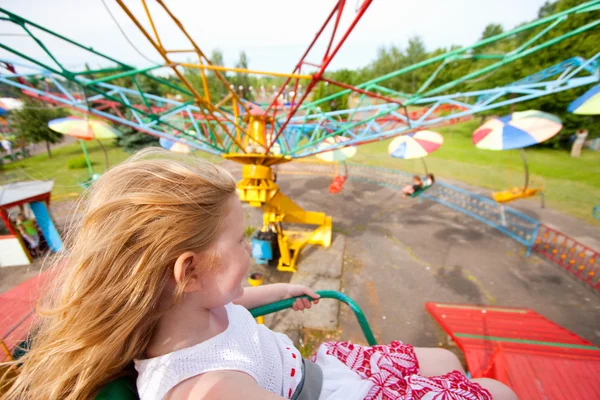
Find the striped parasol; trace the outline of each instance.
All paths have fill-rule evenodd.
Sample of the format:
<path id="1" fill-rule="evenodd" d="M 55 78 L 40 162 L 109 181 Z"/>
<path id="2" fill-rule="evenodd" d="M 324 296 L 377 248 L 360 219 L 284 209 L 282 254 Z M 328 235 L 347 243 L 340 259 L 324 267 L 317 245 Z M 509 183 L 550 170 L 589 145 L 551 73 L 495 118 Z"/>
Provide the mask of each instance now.
<path id="1" fill-rule="evenodd" d="M 85 140 L 113 139 L 119 136 L 118 132 L 105 122 L 97 120 L 90 120 L 74 117 L 67 117 L 53 120 L 48 123 L 48 127 L 55 132 Z"/>
<path id="2" fill-rule="evenodd" d="M 495 150 L 502 150 L 521 149 L 520 153 L 524 164 L 525 180 L 524 186 L 521 190 L 525 193 L 529 185 L 529 173 L 527 160 L 523 148 L 544 142 L 557 134 L 562 128 L 562 123 L 559 118 L 551 114 L 535 110 L 527 110 L 529 111 L 516 112 L 504 117 L 491 119 L 478 128 L 473 134 L 472 140 L 474 145 L 480 149 Z"/>
<path id="3" fill-rule="evenodd" d="M 495 150 L 503 150 L 518 149 L 541 143 L 557 134 L 562 128 L 562 123 L 560 119 L 554 115 L 535 110 L 527 110 L 529 111 L 516 112 L 504 117 L 491 119 L 477 129 L 473 134 L 472 140 L 474 145 L 480 149 Z"/>
<path id="4" fill-rule="evenodd" d="M 589 90 L 570 104 L 567 109 L 571 113 L 583 115 L 600 115 L 600 83 Z"/>
<path id="5" fill-rule="evenodd" d="M 329 162 L 337 162 L 346 160 L 353 157 L 357 151 L 356 147 L 352 146 L 347 146 L 349 147 L 338 148 L 326 151 L 316 154 L 316 157 L 321 160 Z M 319 144 L 318 149 L 325 149 L 330 147 L 344 142 L 350 139 L 347 138 L 339 137 L 331 137 L 325 139 Z"/>
<path id="6" fill-rule="evenodd" d="M 393 158 L 410 159 L 415 159 L 424 157 L 438 149 L 443 144 L 444 140 L 440 133 L 424 130 L 413 133 L 397 137 L 388 145 L 388 152 Z"/>
<path id="7" fill-rule="evenodd" d="M 3 116 L 4 116 L 8 113 L 9 109 L 9 107 L 7 105 L 0 101 L 0 117 Z"/>
<path id="8" fill-rule="evenodd" d="M 70 117 L 55 119 L 48 123 L 48 127 L 52 130 L 61 134 L 71 136 L 79 139 L 87 163 L 89 174 L 92 177 L 96 175 L 93 170 L 84 141 L 107 139 L 113 139 L 119 136 L 118 132 L 105 122 L 97 120 L 92 120 L 85 118 L 79 118 L 70 116 Z M 108 156 L 104 147 L 100 141 L 98 141 L 104 153 L 105 158 L 106 170 L 109 166 Z"/>
<path id="9" fill-rule="evenodd" d="M 186 154 L 191 153 L 191 149 L 188 145 L 178 142 L 165 138 L 160 138 L 159 141 L 161 147 L 170 151 Z"/>

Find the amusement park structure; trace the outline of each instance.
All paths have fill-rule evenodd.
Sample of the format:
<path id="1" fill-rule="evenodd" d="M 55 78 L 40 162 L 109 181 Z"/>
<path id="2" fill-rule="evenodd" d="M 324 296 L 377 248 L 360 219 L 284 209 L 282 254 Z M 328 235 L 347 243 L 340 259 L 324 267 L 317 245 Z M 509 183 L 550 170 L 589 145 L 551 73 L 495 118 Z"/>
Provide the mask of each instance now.
<path id="1" fill-rule="evenodd" d="M 430 127 L 454 123 L 477 113 L 598 82 L 600 52 L 585 59 L 574 54 L 564 61 L 504 86 L 479 90 L 468 89 L 470 81 L 484 81 L 488 74 L 565 40 L 600 27 L 600 18 L 564 33 L 556 33 L 556 28 L 577 14 L 594 13 L 600 16 L 600 0 L 591 1 L 462 48 L 458 48 L 355 86 L 330 79 L 323 74 L 373 0 L 364 0 L 355 11 L 343 0 L 338 0 L 291 73 L 277 73 L 213 65 L 182 24 L 162 0 L 141 0 L 141 7 L 135 11 L 122 0 L 115 0 L 162 58 L 163 63 L 143 68 L 128 65 L 8 11 L 0 7 L 0 22 L 18 28 L 38 45 L 48 62 L 0 41 L 0 48 L 18 58 L 1 60 L 6 72 L 0 74 L 0 83 L 18 88 L 26 95 L 119 123 L 152 135 L 183 143 L 191 147 L 243 164 L 242 179 L 237 185 L 240 198 L 252 206 L 264 208 L 264 224 L 260 231 L 270 233 L 280 256 L 276 262 L 280 270 L 293 272 L 299 252 L 308 243 L 327 247 L 331 244 L 332 220 L 322 212 L 307 212 L 282 193 L 273 178 L 272 166 L 342 147 L 359 145 Z M 281 77 L 285 80 L 270 103 L 265 108 L 241 97 L 223 75 L 226 71 Z M 48 38 L 67 43 L 103 60 L 107 67 L 94 70 L 71 70 L 61 60 L 61 53 L 51 51 Z M 180 48 L 166 47 L 154 18 L 158 12 L 169 18 L 187 40 Z M 404 78 L 417 71 L 428 76 L 414 93 L 403 93 L 385 86 L 392 80 Z M 358 99 L 349 109 L 327 112 L 322 110 L 323 104 L 351 94 Z M 142 79 L 150 80 L 178 94 L 175 98 L 146 93 L 139 84 Z M 310 92 L 321 82 L 341 87 L 342 91 L 310 102 Z M 209 89 L 207 73 L 217 78 L 226 95 L 219 97 Z M 457 78 L 449 78 L 448 70 L 461 63 L 469 63 L 468 72 Z M 278 97 L 291 85 L 291 106 L 283 108 L 277 106 Z M 283 224 L 300 224 L 317 226 L 313 231 L 291 231 L 283 229 Z M 201 77 L 201 86 L 194 85 L 183 72 L 183 68 L 197 70 Z M 157 70 L 167 70 L 179 82 L 155 76 Z M 525 33 L 530 39 L 519 45 L 513 38 Z M 178 61 L 181 55 L 194 56 L 196 61 Z M 320 41 L 325 43 L 326 51 L 317 55 Z M 354 13 L 345 27 L 342 15 Z M 323 145 L 325 139 L 343 137 L 328 145 Z"/>

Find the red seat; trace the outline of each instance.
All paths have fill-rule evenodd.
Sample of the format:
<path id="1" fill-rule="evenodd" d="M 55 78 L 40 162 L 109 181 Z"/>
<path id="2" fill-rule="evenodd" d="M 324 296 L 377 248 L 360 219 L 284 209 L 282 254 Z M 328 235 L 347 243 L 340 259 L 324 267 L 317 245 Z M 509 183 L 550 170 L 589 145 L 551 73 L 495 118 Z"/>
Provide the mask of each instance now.
<path id="1" fill-rule="evenodd" d="M 597 378 L 600 374 L 600 348 L 540 315 L 532 310 L 506 307 L 494 307 L 436 303 L 426 303 L 427 310 L 464 352 L 469 371 L 473 377 L 487 377 L 499 380 L 511 387 L 521 399 L 535 400 L 584 399 L 600 399 L 600 386 L 597 382 Z"/>

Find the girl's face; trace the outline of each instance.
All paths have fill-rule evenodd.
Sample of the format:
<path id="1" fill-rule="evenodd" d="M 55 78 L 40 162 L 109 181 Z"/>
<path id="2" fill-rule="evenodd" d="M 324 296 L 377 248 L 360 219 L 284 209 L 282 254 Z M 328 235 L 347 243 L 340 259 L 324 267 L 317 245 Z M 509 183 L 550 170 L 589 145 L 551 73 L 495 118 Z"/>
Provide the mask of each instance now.
<path id="1" fill-rule="evenodd" d="M 236 196 L 232 196 L 229 201 L 227 214 L 223 222 L 220 233 L 217 237 L 212 249 L 217 258 L 217 264 L 214 270 L 201 277 L 202 288 L 199 293 L 203 297 L 204 307 L 209 308 L 216 308 L 224 305 L 242 296 L 243 292 L 242 284 L 247 274 L 250 262 L 250 255 L 251 249 L 244 235 L 244 224 L 243 211 L 240 201 Z"/>

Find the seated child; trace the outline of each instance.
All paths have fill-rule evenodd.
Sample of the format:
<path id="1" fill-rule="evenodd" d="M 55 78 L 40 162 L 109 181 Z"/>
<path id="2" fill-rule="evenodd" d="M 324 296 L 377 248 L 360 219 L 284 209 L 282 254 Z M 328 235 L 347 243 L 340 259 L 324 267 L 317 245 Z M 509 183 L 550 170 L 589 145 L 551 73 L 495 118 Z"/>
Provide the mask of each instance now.
<path id="1" fill-rule="evenodd" d="M 415 175 L 413 178 L 413 184 L 404 186 L 402 190 L 402 197 L 404 198 L 412 194 L 416 191 L 421 189 L 423 186 L 423 182 L 419 176 Z"/>
<path id="2" fill-rule="evenodd" d="M 287 336 L 256 323 L 248 309 L 286 298 L 308 294 L 317 304 L 319 295 L 302 285 L 278 284 L 247 288 L 243 287 L 250 263 L 250 249 L 244 235 L 244 213 L 236 192 L 236 182 L 228 172 L 201 159 L 148 148 L 105 173 L 93 185 L 78 229 L 69 232 L 65 253 L 56 265 L 55 289 L 48 294 L 39 313 L 31 350 L 20 360 L 24 363 L 17 378 L 2 399 L 93 399 L 100 387 L 123 373 L 134 359 L 138 373 L 137 386 L 140 399 L 226 399 L 431 399 L 436 398 L 502 400 L 516 399 L 512 391 L 500 383 L 489 379 L 467 379 L 457 358 L 447 350 L 418 348 L 399 342 L 371 347 L 342 342 L 323 343 L 311 360 L 303 360 L 299 351 Z M 306 299 L 296 299 L 294 310 L 309 308 L 314 304 Z"/>
<path id="3" fill-rule="evenodd" d="M 16 224 L 17 228 L 22 237 L 25 241 L 32 257 L 37 257 L 38 253 L 38 249 L 40 245 L 40 238 L 38 230 L 34 221 L 26 218 L 22 212 L 17 215 Z"/>

